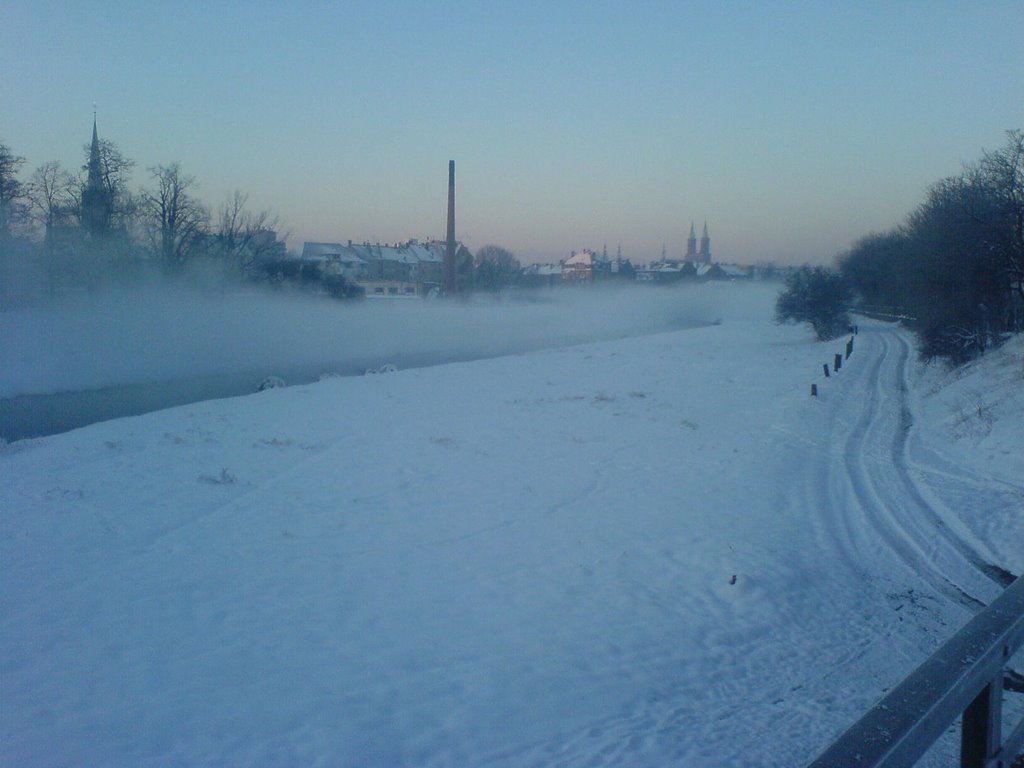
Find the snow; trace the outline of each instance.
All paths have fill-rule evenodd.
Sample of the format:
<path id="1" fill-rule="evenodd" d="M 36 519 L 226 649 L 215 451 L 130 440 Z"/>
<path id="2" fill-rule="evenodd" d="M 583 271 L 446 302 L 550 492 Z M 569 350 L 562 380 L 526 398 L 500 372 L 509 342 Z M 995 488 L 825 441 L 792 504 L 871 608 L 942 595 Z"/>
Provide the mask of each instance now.
<path id="1" fill-rule="evenodd" d="M 863 321 L 852 356 L 837 375 L 821 379 L 821 368 L 846 342 L 814 343 L 806 329 L 770 323 L 772 293 L 761 286 L 715 285 L 722 324 L 367 377 L 339 378 L 173 409 L 5 446 L 0 454 L 0 765 L 660 766 L 799 765 L 807 762 L 960 625 L 998 590 L 971 557 L 1020 573 L 1024 567 L 1021 468 L 1021 345 L 1016 341 L 957 376 L 913 363 L 909 337 L 892 325 Z M 948 764 L 955 740 L 937 747 L 934 764 Z"/>
<path id="2" fill-rule="evenodd" d="M 946 508 L 970 530 L 977 532 L 998 561 L 1005 562 L 1014 573 L 1024 572 L 1024 528 L 1006 529 L 1006 520 L 1021 524 L 1024 519 L 1024 495 L 1021 490 L 1024 473 L 1024 335 L 1018 335 L 999 349 L 960 369 L 950 371 L 937 363 L 921 370 L 916 388 L 920 393 L 916 406 L 922 422 L 917 439 L 911 445 L 926 480 L 925 487 L 940 497 L 937 505 Z M 984 495 L 985 504 L 976 503 L 979 492 Z"/>

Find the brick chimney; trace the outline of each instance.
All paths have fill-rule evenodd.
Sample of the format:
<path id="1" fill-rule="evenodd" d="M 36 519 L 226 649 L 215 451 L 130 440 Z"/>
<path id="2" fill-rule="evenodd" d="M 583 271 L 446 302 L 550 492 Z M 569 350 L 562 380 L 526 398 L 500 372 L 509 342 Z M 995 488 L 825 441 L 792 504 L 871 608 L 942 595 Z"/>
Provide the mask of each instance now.
<path id="1" fill-rule="evenodd" d="M 447 234 L 446 241 L 445 264 L 445 290 L 447 295 L 454 295 L 457 291 L 455 253 L 456 248 L 455 233 L 455 163 L 452 159 L 449 164 Z"/>

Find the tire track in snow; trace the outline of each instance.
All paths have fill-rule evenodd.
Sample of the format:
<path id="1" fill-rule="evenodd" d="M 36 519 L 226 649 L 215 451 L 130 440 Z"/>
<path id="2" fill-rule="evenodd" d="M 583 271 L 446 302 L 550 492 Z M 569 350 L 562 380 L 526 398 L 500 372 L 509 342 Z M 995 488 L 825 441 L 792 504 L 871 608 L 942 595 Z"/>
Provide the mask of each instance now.
<path id="1" fill-rule="evenodd" d="M 895 436 L 893 448 L 894 464 L 908 496 L 912 499 L 927 521 L 959 555 L 975 569 L 1000 587 L 1006 587 L 1015 580 L 1015 576 L 1004 569 L 985 560 L 978 551 L 953 531 L 946 521 L 924 497 L 909 468 L 909 439 L 913 424 L 913 415 L 910 408 L 908 392 L 907 365 L 911 351 L 910 345 L 902 335 L 894 334 L 901 347 L 901 354 L 897 369 L 901 409 L 900 428 Z"/>
<path id="2" fill-rule="evenodd" d="M 912 421 L 907 392 L 906 367 L 910 354 L 910 345 L 891 329 L 876 327 L 882 348 L 868 375 L 873 384 L 865 394 L 867 399 L 859 419 L 846 440 L 841 456 L 849 486 L 866 520 L 882 540 L 906 565 L 942 595 L 974 612 L 986 604 L 975 595 L 985 586 L 976 578 L 980 573 L 987 581 L 1002 582 L 980 555 L 955 535 L 925 500 L 909 471 L 906 460 L 907 439 Z"/>

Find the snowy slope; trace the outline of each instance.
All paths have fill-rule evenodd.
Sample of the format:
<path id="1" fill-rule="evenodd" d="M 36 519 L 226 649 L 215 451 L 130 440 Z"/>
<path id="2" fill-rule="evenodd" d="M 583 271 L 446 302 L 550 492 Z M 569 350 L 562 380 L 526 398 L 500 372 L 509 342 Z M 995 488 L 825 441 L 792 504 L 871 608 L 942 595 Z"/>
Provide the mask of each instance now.
<path id="1" fill-rule="evenodd" d="M 911 446 L 927 488 L 934 492 L 933 500 L 938 508 L 947 510 L 954 526 L 958 520 L 980 537 L 980 543 L 1017 574 L 1024 571 L 1024 494 L 1021 489 L 1024 476 L 1024 334 L 969 365 L 951 372 L 937 363 L 921 370 L 915 389 L 920 394 L 915 404 L 920 417 L 920 427 Z"/>
<path id="2" fill-rule="evenodd" d="M 942 382 L 913 365 L 906 335 L 884 324 L 863 325 L 852 356 L 838 376 L 820 379 L 821 366 L 843 343 L 815 344 L 804 329 L 771 325 L 769 293 L 723 285 L 748 303 L 717 326 L 363 378 L 340 379 L 170 410 L 7 446 L 0 457 L 0 762 L 4 765 L 318 765 L 369 766 L 796 765 L 806 762 L 999 589 L 974 559 L 1020 570 L 1024 530 L 1018 508 L 1000 506 L 986 522 L 953 504 L 950 462 L 968 468 L 976 490 L 1022 494 L 1021 479 L 1008 459 L 999 478 L 957 461 L 941 432 Z M 937 540 L 928 522 L 947 521 Z"/>

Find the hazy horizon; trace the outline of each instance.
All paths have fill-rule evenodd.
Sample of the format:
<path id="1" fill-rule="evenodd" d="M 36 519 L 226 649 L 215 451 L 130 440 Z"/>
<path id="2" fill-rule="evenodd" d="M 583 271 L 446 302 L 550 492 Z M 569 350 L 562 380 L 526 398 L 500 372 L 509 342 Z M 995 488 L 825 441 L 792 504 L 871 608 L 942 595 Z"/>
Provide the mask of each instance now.
<path id="1" fill-rule="evenodd" d="M 0 23 L 0 139 L 26 160 L 21 177 L 49 160 L 77 172 L 97 104 L 99 133 L 135 162 L 132 189 L 148 184 L 148 166 L 177 162 L 199 182 L 198 195 L 214 209 L 236 188 L 250 195 L 251 207 L 276 211 L 294 249 L 304 241 L 393 241 L 444 236 L 448 159 L 456 160 L 458 182 L 457 236 L 473 251 L 490 242 L 508 247 L 525 263 L 557 260 L 580 248 L 621 250 L 635 262 L 682 255 L 691 222 L 710 229 L 713 258 L 723 262 L 826 262 L 860 236 L 895 226 L 920 202 L 927 186 L 1003 143 L 1005 131 L 1023 124 L 1024 4 L 1005 2 L 836 6 L 781 3 L 721 7 L 713 3 L 560 5 L 522 3 L 503 8 L 447 3 L 427 7 L 405 2 L 320 6 L 258 7 L 229 1 L 208 7 L 147 2 L 98 7 L 11 0 Z"/>

